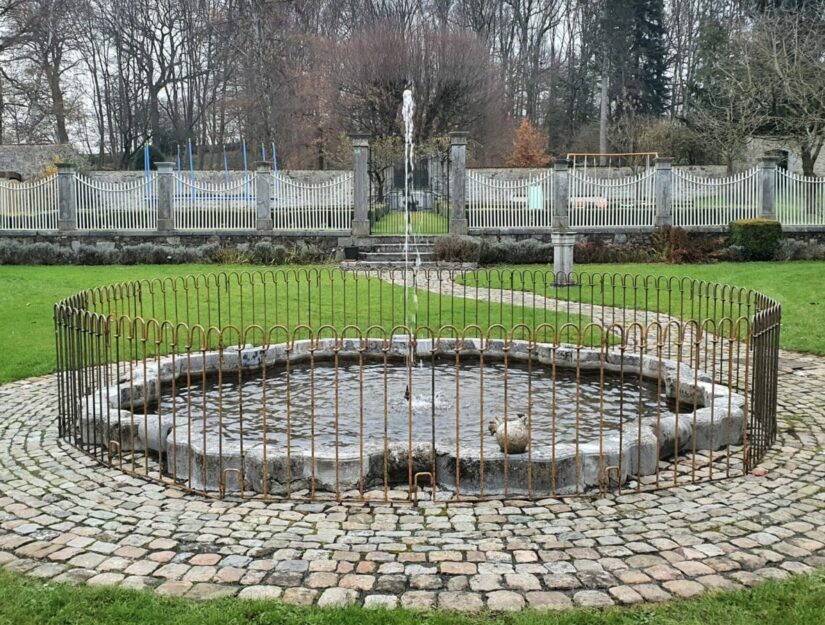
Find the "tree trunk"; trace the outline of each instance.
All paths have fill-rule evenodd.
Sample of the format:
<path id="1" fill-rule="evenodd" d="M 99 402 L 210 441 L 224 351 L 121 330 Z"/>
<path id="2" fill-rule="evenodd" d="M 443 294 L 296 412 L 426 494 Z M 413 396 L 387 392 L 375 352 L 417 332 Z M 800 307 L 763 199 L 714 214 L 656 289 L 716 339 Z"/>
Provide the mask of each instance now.
<path id="1" fill-rule="evenodd" d="M 55 130 L 55 134 L 56 142 L 60 144 L 69 144 L 69 139 L 66 124 L 66 116 L 64 99 L 60 82 L 59 69 L 52 67 L 47 67 L 45 71 L 52 101 L 52 107 L 56 125 Z"/>
<path id="2" fill-rule="evenodd" d="M 149 123 L 150 135 L 153 142 L 154 143 L 158 144 L 162 142 L 162 136 L 160 124 L 159 97 L 159 90 L 153 85 L 149 90 Z M 165 151 L 165 146 L 158 146 L 163 150 Z"/>
<path id="3" fill-rule="evenodd" d="M 801 148 L 800 153 L 804 176 L 814 176 L 814 167 L 816 159 L 813 151 L 810 147 L 806 146 Z"/>
<path id="4" fill-rule="evenodd" d="M 605 62 L 601 80 L 601 90 L 599 136 L 599 151 L 604 155 L 607 151 L 607 144 L 608 112 L 609 114 L 608 103 L 609 80 L 606 68 L 607 64 Z M 606 156 L 600 156 L 600 166 L 606 166 Z"/>
<path id="5" fill-rule="evenodd" d="M 803 168 L 803 175 L 807 177 L 811 177 L 815 175 L 814 168 L 822 146 L 822 140 L 818 139 L 811 145 L 805 145 L 801 147 L 800 152 Z M 802 187 L 806 189 L 805 198 L 805 207 L 807 215 L 815 215 L 817 211 L 817 185 L 812 184 Z"/>

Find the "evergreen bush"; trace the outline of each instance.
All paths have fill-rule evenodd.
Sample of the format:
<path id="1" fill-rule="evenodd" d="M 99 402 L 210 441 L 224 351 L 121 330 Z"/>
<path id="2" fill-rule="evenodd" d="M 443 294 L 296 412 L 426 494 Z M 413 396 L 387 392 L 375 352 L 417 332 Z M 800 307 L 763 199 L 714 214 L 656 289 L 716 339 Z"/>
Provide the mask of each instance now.
<path id="1" fill-rule="evenodd" d="M 755 261 L 770 260 L 774 258 L 779 248 L 782 237 L 781 225 L 778 221 L 761 218 L 732 221 L 730 227 L 730 244 L 741 248 L 744 260 Z"/>

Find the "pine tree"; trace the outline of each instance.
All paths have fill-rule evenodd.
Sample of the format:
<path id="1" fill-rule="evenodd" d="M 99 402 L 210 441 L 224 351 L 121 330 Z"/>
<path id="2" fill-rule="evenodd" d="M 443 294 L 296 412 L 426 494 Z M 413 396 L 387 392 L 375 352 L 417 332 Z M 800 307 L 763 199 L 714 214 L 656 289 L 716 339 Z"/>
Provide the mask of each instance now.
<path id="1" fill-rule="evenodd" d="M 638 90 L 636 113 L 659 116 L 664 112 L 669 96 L 667 73 L 666 52 L 663 0 L 635 0 L 634 5 L 635 10 L 634 21 L 634 39 L 631 46 L 631 57 L 635 60 L 634 77 Z"/>
<path id="2" fill-rule="evenodd" d="M 666 108 L 669 96 L 667 72 L 663 0 L 605 0 L 602 25 L 605 58 L 603 65 L 609 76 L 611 112 L 613 120 L 628 114 L 649 115 L 661 115 Z"/>
<path id="3" fill-rule="evenodd" d="M 545 136 L 528 121 L 525 117 L 515 131 L 513 143 L 513 150 L 506 160 L 506 167 L 527 168 L 538 168 L 545 167 L 549 164 L 551 159 L 546 153 L 547 140 Z"/>

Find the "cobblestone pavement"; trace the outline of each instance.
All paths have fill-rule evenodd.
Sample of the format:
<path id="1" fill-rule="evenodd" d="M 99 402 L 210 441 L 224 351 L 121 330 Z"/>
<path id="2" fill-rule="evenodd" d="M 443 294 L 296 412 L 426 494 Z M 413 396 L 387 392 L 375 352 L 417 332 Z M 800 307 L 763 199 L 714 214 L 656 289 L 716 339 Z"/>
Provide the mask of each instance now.
<path id="1" fill-rule="evenodd" d="M 553 609 L 576 605 L 601 606 L 693 596 L 706 590 L 740 587 L 825 566 L 825 359 L 782 352 L 780 381 L 780 435 L 777 443 L 753 475 L 641 494 L 610 495 L 599 498 L 465 504 L 284 503 L 211 501 L 108 470 L 58 439 L 53 377 L 21 381 L 0 388 L 0 565 L 38 578 L 93 585 L 113 585 L 197 598 L 237 595 L 244 598 L 279 598 L 287 602 L 468 610 L 517 610 L 527 607 Z"/>

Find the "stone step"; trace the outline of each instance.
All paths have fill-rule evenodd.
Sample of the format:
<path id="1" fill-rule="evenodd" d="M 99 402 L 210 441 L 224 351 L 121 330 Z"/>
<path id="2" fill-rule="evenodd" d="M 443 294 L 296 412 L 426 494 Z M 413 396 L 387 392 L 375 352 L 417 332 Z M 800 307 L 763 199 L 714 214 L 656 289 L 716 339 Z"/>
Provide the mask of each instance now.
<path id="1" fill-rule="evenodd" d="M 378 250 L 374 249 L 368 250 L 361 250 L 360 255 L 362 257 L 373 255 L 378 255 L 382 257 L 388 257 L 388 259 L 396 258 L 397 259 L 403 259 L 407 256 L 412 259 L 416 258 L 417 256 L 426 257 L 434 257 L 434 252 L 432 249 L 421 248 L 417 249 L 412 249 L 407 252 L 394 250 Z"/>
<path id="2" fill-rule="evenodd" d="M 405 241 L 405 236 L 392 235 L 386 236 L 372 236 L 369 242 L 379 245 L 403 245 Z M 429 236 L 416 236 L 414 237 L 410 237 L 409 242 L 411 244 L 434 244 L 439 237 Z"/>
<path id="3" fill-rule="evenodd" d="M 404 243 L 391 243 L 387 244 L 383 243 L 379 243 L 372 246 L 371 249 L 377 251 L 384 251 L 388 252 L 395 251 L 402 252 L 405 248 Z M 410 243 L 408 247 L 411 250 L 417 249 L 424 250 L 432 250 L 435 244 L 429 243 Z"/>
<path id="4" fill-rule="evenodd" d="M 365 270 L 370 269 L 391 270 L 398 271 L 403 270 L 408 267 L 404 261 L 386 261 L 372 262 L 361 260 L 355 262 L 347 261 L 341 263 L 340 267 L 345 270 Z M 417 269 L 424 270 L 451 268 L 447 266 L 440 263 L 432 262 L 423 262 Z M 411 271 L 414 268 L 410 267 Z"/>
<path id="5" fill-rule="evenodd" d="M 359 255 L 359 259 L 368 262 L 406 262 L 405 254 L 401 253 L 375 252 L 363 252 Z M 433 252 L 421 252 L 417 254 L 411 250 L 409 257 L 409 262 L 414 263 L 419 258 L 424 262 L 433 262 L 435 259 Z"/>

